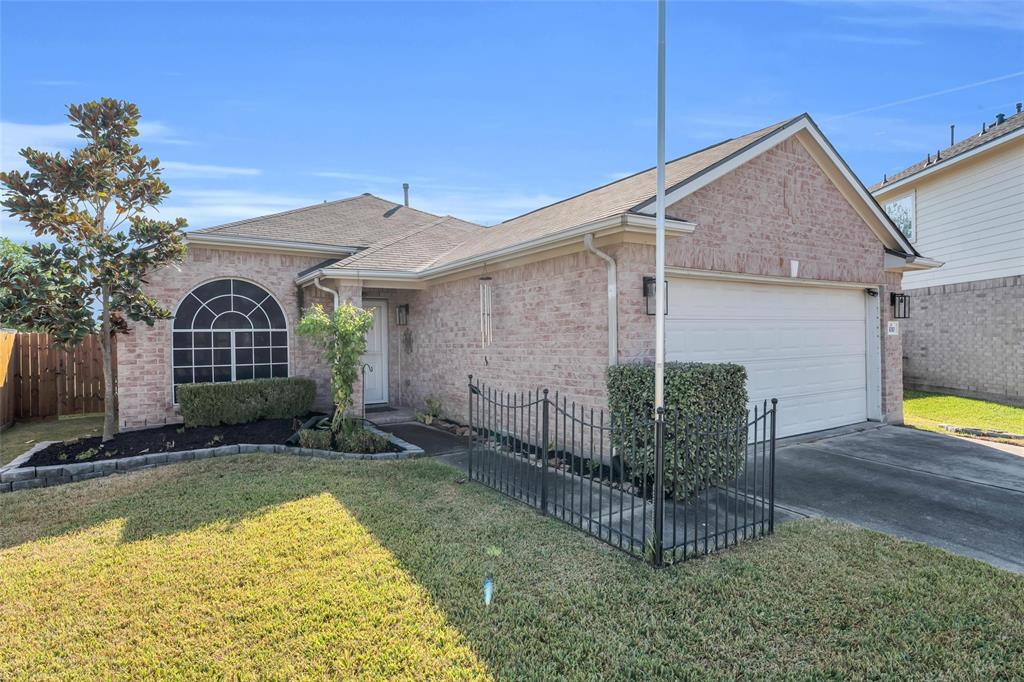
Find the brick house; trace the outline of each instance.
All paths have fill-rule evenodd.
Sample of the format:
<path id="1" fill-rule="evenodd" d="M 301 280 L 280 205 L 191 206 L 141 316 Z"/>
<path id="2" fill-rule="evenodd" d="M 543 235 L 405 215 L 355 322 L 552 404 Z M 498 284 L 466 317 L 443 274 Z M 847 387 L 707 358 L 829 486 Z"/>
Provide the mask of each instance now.
<path id="1" fill-rule="evenodd" d="M 1019 103 L 1015 116 L 999 116 L 981 131 L 938 152 L 871 187 L 875 197 L 894 217 L 915 247 L 944 262 L 940 270 L 908 273 L 903 285 L 910 299 L 910 318 L 902 322 L 904 331 L 904 382 L 911 388 L 985 398 L 1024 405 L 1024 114 Z"/>
<path id="2" fill-rule="evenodd" d="M 137 328 L 119 345 L 120 409 L 127 429 L 176 419 L 174 383 L 288 375 L 316 377 L 326 400 L 327 373 L 315 350 L 292 333 L 304 306 L 349 301 L 377 312 L 365 360 L 370 370 L 358 392 L 364 402 L 420 407 L 428 397 L 438 398 L 449 417 L 465 417 L 468 373 L 513 392 L 548 386 L 585 405 L 606 405 L 604 374 L 609 363 L 651 360 L 655 318 L 648 314 L 645 279 L 653 275 L 655 171 L 650 169 L 487 228 L 365 195 L 191 232 L 185 264 L 152 273 L 147 291 L 177 314 L 174 320 Z M 939 265 L 921 257 L 863 187 L 806 114 L 667 163 L 667 300 L 666 345 L 668 360 L 735 361 L 748 367 L 750 399 L 780 398 L 780 433 L 800 433 L 866 420 L 902 421 L 902 338 L 886 332 L 891 315 L 888 293 L 900 290 L 902 272 Z"/>

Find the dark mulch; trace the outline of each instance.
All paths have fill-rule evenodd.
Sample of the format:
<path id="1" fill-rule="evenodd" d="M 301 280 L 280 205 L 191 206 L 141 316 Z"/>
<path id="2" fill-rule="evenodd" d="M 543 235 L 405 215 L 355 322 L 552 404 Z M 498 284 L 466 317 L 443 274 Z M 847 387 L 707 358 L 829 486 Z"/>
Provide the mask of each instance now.
<path id="1" fill-rule="evenodd" d="M 20 466 L 42 466 L 121 458 L 142 454 L 186 450 L 237 444 L 283 444 L 297 429 L 304 419 L 294 419 L 289 418 L 257 421 L 248 424 L 185 428 L 179 425 L 173 425 L 121 433 L 103 445 L 99 436 L 71 442 L 56 443 L 36 453 Z"/>

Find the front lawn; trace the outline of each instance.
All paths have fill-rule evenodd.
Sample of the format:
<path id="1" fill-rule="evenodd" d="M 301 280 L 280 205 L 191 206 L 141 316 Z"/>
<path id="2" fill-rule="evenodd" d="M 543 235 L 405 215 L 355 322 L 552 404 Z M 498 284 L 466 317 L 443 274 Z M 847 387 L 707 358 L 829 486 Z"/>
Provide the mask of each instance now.
<path id="1" fill-rule="evenodd" d="M 826 521 L 784 523 L 776 536 L 709 558 L 659 572 L 475 483 L 459 483 L 462 474 L 430 460 L 391 463 L 345 462 L 249 455 L 181 464 L 52 488 L 0 494 L 0 679 L 81 678 L 254 678 L 557 679 L 807 678 L 1006 679 L 1024 676 L 1024 577 L 929 547 Z M 483 606 L 481 583 L 488 572 L 495 577 L 494 603 Z"/>
<path id="2" fill-rule="evenodd" d="M 950 434 L 941 425 L 947 425 L 1020 434 L 1024 433 L 1024 408 L 995 402 L 949 395 L 907 390 L 904 394 L 904 418 L 906 425 L 916 428 Z"/>

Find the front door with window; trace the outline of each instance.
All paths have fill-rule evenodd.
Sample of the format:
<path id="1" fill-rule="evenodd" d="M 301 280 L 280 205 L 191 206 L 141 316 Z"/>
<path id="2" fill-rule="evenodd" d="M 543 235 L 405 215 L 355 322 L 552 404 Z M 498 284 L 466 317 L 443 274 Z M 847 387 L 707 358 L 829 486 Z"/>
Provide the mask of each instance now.
<path id="1" fill-rule="evenodd" d="M 363 307 L 374 312 L 374 324 L 367 336 L 367 349 L 362 358 L 364 387 L 363 395 L 365 404 L 376 404 L 388 402 L 388 304 L 384 301 L 364 301 Z"/>

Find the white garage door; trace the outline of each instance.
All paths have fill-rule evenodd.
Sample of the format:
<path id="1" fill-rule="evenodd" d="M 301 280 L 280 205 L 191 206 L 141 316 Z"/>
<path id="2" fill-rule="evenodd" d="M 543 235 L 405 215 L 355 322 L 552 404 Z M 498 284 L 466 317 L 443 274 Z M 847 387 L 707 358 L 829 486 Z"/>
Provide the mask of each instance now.
<path id="1" fill-rule="evenodd" d="M 711 362 L 731 362 L 744 365 L 748 372 L 748 389 L 751 405 L 776 396 L 780 402 L 777 432 L 780 436 L 811 432 L 866 420 L 867 409 L 865 294 L 860 290 L 680 278 L 669 280 L 669 308 L 666 323 L 666 359 L 670 361 Z"/>

